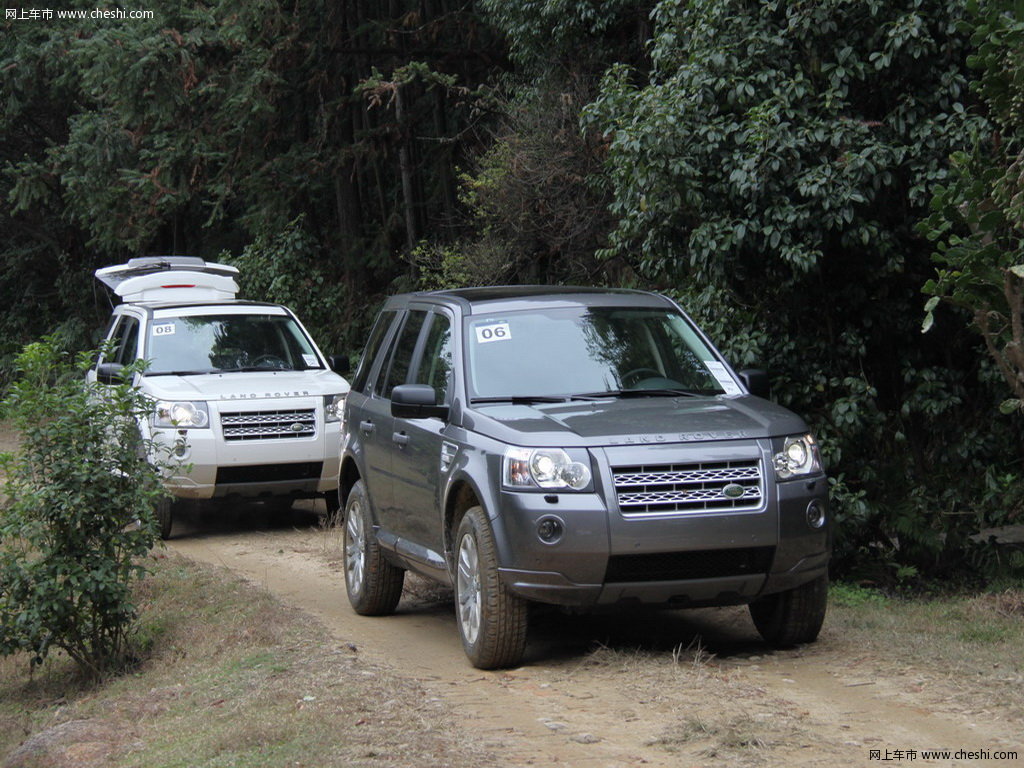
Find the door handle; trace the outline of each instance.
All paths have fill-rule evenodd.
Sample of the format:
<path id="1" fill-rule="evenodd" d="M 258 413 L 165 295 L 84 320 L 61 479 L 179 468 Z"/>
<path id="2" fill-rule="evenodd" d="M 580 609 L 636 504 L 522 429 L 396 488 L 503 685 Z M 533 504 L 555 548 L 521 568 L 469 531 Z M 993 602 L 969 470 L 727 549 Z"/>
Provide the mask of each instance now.
<path id="1" fill-rule="evenodd" d="M 392 436 L 393 442 L 397 443 L 401 448 L 408 444 L 409 440 L 409 436 L 403 432 L 395 432 Z"/>
<path id="2" fill-rule="evenodd" d="M 360 421 L 360 430 L 366 435 L 371 434 L 375 429 L 375 424 L 371 421 Z"/>

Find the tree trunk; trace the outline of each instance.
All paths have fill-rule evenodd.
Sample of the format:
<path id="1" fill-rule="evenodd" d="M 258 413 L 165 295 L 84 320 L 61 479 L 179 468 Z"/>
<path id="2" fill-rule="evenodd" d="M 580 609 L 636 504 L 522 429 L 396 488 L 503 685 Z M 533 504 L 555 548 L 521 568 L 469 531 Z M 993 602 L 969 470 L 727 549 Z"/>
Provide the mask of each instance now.
<path id="1" fill-rule="evenodd" d="M 409 145 L 409 139 L 404 122 L 404 111 L 402 91 L 402 84 L 397 84 L 395 91 L 396 118 L 400 132 L 399 155 L 399 164 L 403 194 L 404 206 L 407 249 L 411 255 L 417 241 L 417 232 L 413 173 Z"/>

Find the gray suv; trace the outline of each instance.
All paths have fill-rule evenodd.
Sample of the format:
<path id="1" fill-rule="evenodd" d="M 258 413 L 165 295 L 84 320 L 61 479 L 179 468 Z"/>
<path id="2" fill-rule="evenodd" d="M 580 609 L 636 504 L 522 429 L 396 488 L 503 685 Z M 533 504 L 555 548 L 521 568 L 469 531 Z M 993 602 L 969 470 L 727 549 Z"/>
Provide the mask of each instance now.
<path id="1" fill-rule="evenodd" d="M 676 303 L 662 296 L 637 291 L 545 287 L 493 287 L 410 294 L 390 298 L 377 319 L 344 406 L 339 492 L 344 511 L 345 575 L 349 602 L 363 616 L 392 613 L 400 598 L 406 569 L 454 587 L 458 629 L 469 660 L 482 669 L 516 665 L 525 650 L 529 602 L 579 607 L 627 604 L 678 607 L 748 604 L 755 625 L 767 643 L 784 646 L 816 640 L 826 611 L 831 536 L 825 477 L 814 438 L 801 418 L 766 399 L 768 381 L 762 371 L 735 372 Z"/>

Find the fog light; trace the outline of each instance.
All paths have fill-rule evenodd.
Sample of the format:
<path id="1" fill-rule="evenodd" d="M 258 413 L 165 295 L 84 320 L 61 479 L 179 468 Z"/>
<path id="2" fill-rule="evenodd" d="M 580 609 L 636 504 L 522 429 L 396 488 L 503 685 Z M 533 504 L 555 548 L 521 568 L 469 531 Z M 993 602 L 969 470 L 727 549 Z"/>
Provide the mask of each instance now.
<path id="1" fill-rule="evenodd" d="M 173 455 L 178 459 L 183 459 L 189 454 L 189 449 L 186 440 L 176 440 L 173 447 Z"/>
<path id="2" fill-rule="evenodd" d="M 557 518 L 551 517 L 545 517 L 538 522 L 538 534 L 541 540 L 547 543 L 554 543 L 560 539 L 564 531 L 564 527 L 562 521 Z"/>
<path id="3" fill-rule="evenodd" d="M 820 529 L 825 523 L 826 519 L 825 510 L 822 504 L 818 500 L 814 500 L 809 503 L 806 512 L 806 519 L 810 528 L 815 529 Z"/>

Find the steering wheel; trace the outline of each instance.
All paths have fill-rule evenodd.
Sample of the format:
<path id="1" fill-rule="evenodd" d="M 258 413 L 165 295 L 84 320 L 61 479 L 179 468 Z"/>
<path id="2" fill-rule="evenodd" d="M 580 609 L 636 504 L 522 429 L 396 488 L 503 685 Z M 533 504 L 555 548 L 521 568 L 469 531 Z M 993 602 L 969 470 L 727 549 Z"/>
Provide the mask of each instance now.
<path id="1" fill-rule="evenodd" d="M 621 376 L 622 383 L 630 388 L 639 383 L 642 378 L 649 378 L 654 377 L 661 378 L 662 374 L 658 371 L 652 368 L 646 367 L 641 367 L 630 370 Z M 630 381 L 631 377 L 634 380 Z M 643 374 L 650 374 L 646 376 Z"/>
<path id="2" fill-rule="evenodd" d="M 263 354 L 254 359 L 250 363 L 251 367 L 264 368 L 275 370 L 288 370 L 289 366 L 287 362 L 278 356 L 270 354 Z"/>

